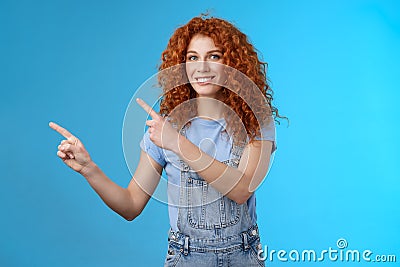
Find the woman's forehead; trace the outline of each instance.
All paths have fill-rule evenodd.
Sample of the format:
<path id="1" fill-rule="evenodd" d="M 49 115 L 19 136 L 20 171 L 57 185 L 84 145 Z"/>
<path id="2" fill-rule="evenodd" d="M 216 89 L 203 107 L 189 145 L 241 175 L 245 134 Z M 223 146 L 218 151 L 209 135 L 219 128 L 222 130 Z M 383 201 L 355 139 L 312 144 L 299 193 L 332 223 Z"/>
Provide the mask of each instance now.
<path id="1" fill-rule="evenodd" d="M 213 50 L 217 50 L 219 49 L 215 44 L 212 38 L 208 36 L 201 34 L 195 34 L 197 35 L 193 36 L 189 43 L 187 50 L 189 53 L 190 51 L 199 52 Z"/>

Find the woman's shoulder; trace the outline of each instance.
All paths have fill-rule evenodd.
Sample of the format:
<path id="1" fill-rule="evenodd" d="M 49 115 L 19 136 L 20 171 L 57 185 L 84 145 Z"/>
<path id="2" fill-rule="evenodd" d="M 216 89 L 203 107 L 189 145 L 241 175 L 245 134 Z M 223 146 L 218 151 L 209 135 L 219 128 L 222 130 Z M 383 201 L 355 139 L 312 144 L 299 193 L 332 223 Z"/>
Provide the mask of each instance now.
<path id="1" fill-rule="evenodd" d="M 163 151 L 163 149 L 154 144 L 150 138 L 150 135 L 148 129 L 147 129 L 144 134 L 142 139 L 140 143 L 140 148 L 150 156 L 159 164 L 164 167 L 166 163 L 165 158 Z"/>
<path id="2" fill-rule="evenodd" d="M 260 123 L 260 133 L 253 139 L 260 141 L 272 141 L 273 143 L 273 151 L 275 151 L 277 147 L 276 144 L 276 132 L 275 121 L 273 116 L 268 116 L 264 121 Z"/>

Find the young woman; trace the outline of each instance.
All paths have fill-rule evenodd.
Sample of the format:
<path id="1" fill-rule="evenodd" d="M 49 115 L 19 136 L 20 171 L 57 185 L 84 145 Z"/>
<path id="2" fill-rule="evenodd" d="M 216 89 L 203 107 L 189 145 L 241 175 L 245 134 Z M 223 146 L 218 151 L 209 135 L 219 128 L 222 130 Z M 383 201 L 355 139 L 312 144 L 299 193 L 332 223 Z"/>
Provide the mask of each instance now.
<path id="1" fill-rule="evenodd" d="M 271 155 L 275 149 L 275 137 L 274 118 L 279 117 L 277 109 L 272 106 L 272 92 L 267 83 L 265 66 L 244 34 L 229 22 L 216 18 L 196 17 L 175 31 L 162 55 L 162 63 L 160 67 L 159 81 L 164 90 L 160 106 L 160 113 L 156 112 L 141 99 L 137 99 L 138 104 L 152 117 L 145 123 L 149 127 L 140 143 L 141 151 L 139 163 L 128 188 L 122 188 L 110 180 L 91 159 L 80 140 L 59 125 L 51 122 L 49 126 L 66 138 L 58 147 L 57 155 L 70 167 L 84 176 L 93 188 L 110 208 L 128 220 L 133 220 L 141 213 L 158 184 L 163 168 L 168 176 L 169 215 L 170 219 L 169 246 L 164 266 L 265 266 L 258 254 L 261 249 L 260 239 L 256 219 L 256 197 L 254 192 L 267 174 Z"/>

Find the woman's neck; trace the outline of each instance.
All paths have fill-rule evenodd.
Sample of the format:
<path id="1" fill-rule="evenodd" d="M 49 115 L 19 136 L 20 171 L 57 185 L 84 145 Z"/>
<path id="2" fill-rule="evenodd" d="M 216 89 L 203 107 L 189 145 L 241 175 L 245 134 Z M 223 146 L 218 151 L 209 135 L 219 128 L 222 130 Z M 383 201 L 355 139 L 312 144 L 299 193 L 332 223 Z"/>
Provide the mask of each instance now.
<path id="1" fill-rule="evenodd" d="M 222 118 L 223 116 L 223 112 L 226 107 L 224 103 L 221 101 L 213 98 L 205 97 L 197 97 L 197 113 L 198 117 L 205 119 L 212 120 L 217 120 Z"/>

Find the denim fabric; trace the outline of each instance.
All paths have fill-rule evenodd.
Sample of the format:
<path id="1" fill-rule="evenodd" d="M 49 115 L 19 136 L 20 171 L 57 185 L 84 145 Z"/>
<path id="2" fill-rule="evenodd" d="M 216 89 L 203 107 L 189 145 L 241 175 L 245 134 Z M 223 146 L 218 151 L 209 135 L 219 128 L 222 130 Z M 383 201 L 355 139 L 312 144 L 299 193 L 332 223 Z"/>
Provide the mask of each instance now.
<path id="1" fill-rule="evenodd" d="M 187 138 L 204 152 L 221 162 L 225 161 L 232 158 L 231 154 L 233 138 L 226 131 L 226 123 L 225 119 L 215 120 L 209 120 L 197 117 L 190 120 L 190 126 L 185 129 Z M 170 226 L 174 231 L 178 231 L 177 223 L 178 219 L 179 192 L 180 186 L 181 168 L 178 155 L 169 150 L 163 149 L 154 144 L 150 139 L 150 135 L 147 129 L 140 144 L 141 149 L 163 167 L 165 175 L 168 179 L 168 186 L 167 190 L 168 198 L 168 211 Z M 273 117 L 260 125 L 265 125 L 261 130 L 262 135 L 259 139 L 271 141 L 275 148 L 275 127 Z M 247 200 L 248 212 L 253 224 L 257 223 L 256 204 L 256 195 L 255 193 Z M 271 153 L 271 163 L 272 161 L 275 153 Z"/>
<path id="2" fill-rule="evenodd" d="M 180 194 L 177 225 L 178 231 L 169 230 L 168 245 L 168 251 L 165 262 L 165 267 L 177 266 L 206 267 L 220 266 L 239 267 L 265 266 L 263 261 L 257 259 L 257 253 L 261 248 L 260 239 L 257 224 L 253 224 L 248 211 L 247 203 L 239 205 L 222 194 L 211 186 L 196 173 L 183 161 L 181 161 Z M 232 158 L 222 163 L 237 169 L 243 150 L 243 146 L 232 145 Z M 180 132 L 185 135 L 185 128 Z"/>
<path id="3" fill-rule="evenodd" d="M 168 238 L 168 251 L 164 266 L 169 267 L 173 266 L 210 267 L 219 266 L 223 267 L 227 266 L 232 267 L 256 267 L 265 266 L 263 261 L 257 258 L 258 251 L 261 247 L 257 224 L 242 233 L 224 238 L 202 238 L 188 236 L 179 232 L 174 232 L 170 228 Z"/>

